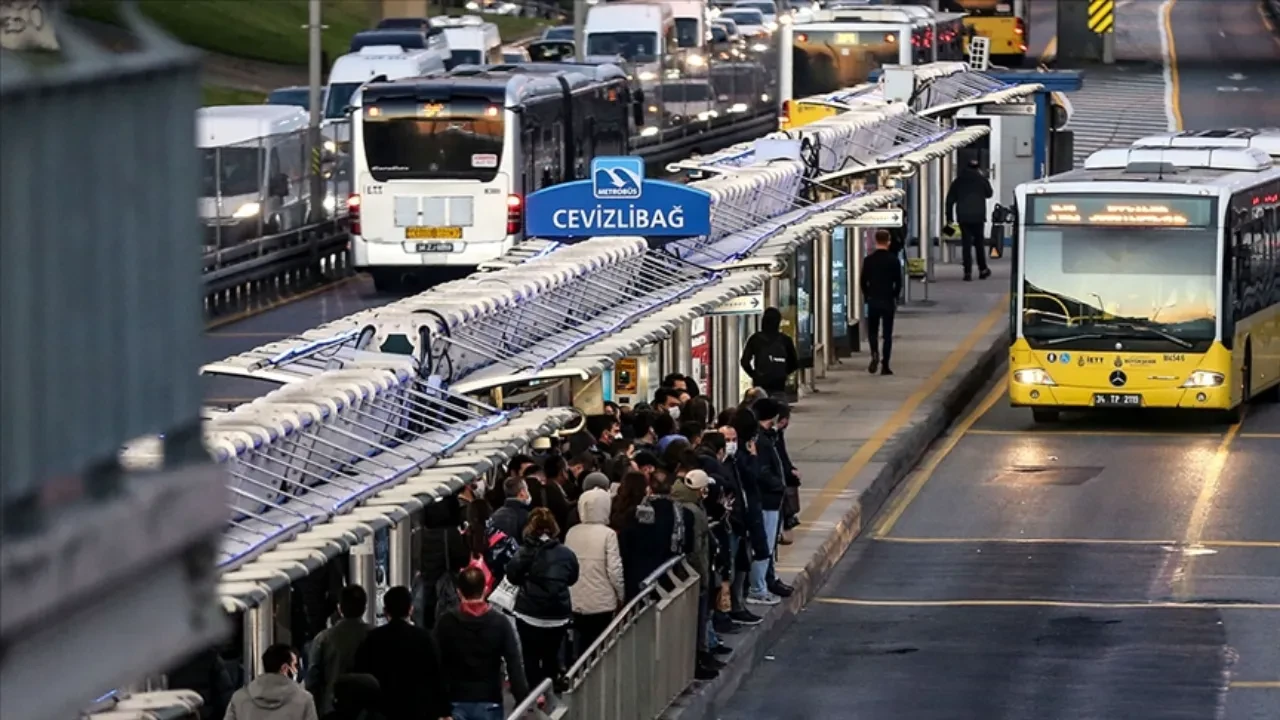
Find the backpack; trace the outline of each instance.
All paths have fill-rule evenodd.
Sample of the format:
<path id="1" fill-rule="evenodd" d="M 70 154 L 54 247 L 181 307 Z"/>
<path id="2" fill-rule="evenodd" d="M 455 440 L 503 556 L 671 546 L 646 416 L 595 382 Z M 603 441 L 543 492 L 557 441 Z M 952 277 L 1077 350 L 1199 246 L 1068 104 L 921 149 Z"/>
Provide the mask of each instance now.
<path id="1" fill-rule="evenodd" d="M 788 375 L 786 362 L 788 355 L 787 337 L 779 332 L 771 334 L 761 333 L 753 359 L 753 367 L 755 371 L 757 384 L 778 386 L 785 383 Z"/>

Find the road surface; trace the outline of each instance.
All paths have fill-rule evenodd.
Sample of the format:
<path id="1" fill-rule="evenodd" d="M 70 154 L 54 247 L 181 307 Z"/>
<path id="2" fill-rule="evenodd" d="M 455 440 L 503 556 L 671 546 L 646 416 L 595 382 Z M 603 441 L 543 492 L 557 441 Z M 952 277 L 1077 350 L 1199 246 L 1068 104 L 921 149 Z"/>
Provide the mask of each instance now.
<path id="1" fill-rule="evenodd" d="M 1239 427 L 1208 424 L 1201 418 L 1133 416 L 1122 422 L 1065 419 L 1057 428 L 1035 427 L 1027 411 L 1008 408 L 1000 381 L 937 446 L 846 555 L 818 596 L 772 648 L 765 662 L 717 717 L 721 720 L 902 720 L 1275 720 L 1280 717 L 1280 447 L 1280 405 L 1256 405 Z M 1171 38 L 1170 95 L 1177 103 L 1174 121 L 1184 128 L 1280 124 L 1280 47 L 1252 3 L 1233 0 L 1179 0 L 1167 8 Z"/>

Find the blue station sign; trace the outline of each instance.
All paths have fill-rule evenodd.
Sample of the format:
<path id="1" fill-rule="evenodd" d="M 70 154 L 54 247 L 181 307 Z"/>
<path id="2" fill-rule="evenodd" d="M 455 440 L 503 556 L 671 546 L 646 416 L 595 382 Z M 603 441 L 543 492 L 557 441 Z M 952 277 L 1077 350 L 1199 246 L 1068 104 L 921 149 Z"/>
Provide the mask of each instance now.
<path id="1" fill-rule="evenodd" d="M 692 237 L 710 234 L 711 196 L 704 191 L 670 182 L 645 179 L 643 159 L 638 157 L 600 157 L 592 160 L 591 179 L 560 184 L 531 193 L 526 200 L 526 236 L 544 238 L 585 238 L 604 235 L 631 235 L 651 237 Z"/>

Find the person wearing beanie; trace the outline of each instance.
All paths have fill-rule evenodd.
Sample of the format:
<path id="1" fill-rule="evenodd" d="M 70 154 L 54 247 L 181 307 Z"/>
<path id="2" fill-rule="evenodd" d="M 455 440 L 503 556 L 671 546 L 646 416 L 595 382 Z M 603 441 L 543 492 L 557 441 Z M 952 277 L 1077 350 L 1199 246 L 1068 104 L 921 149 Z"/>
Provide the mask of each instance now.
<path id="1" fill-rule="evenodd" d="M 594 489 L 608 490 L 610 483 L 608 478 L 604 473 L 596 471 L 588 474 L 583 480 L 582 485 L 582 489 L 584 493 L 587 491 Z"/>

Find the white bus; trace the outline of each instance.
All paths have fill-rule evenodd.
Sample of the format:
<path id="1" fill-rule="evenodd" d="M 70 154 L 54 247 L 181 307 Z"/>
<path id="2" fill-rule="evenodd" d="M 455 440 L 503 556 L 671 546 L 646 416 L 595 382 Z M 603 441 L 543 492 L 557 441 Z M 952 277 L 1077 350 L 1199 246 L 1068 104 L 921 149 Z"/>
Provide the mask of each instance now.
<path id="1" fill-rule="evenodd" d="M 352 266 L 370 271 L 379 290 L 393 290 L 406 276 L 426 270 L 438 276 L 456 276 L 498 257 L 523 239 L 523 202 L 527 194 L 560 182 L 587 178 L 591 157 L 628 154 L 636 115 L 641 108 L 623 70 L 613 65 L 537 64 L 458 69 L 438 77 L 367 84 L 353 98 L 352 152 L 356 194 L 350 195 Z"/>

